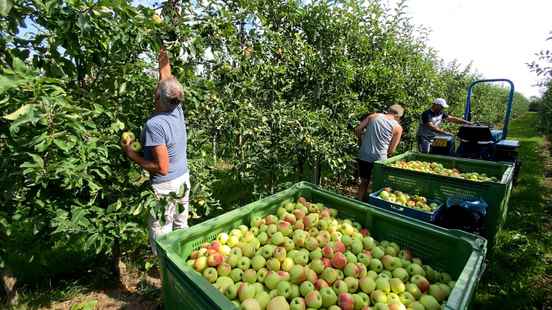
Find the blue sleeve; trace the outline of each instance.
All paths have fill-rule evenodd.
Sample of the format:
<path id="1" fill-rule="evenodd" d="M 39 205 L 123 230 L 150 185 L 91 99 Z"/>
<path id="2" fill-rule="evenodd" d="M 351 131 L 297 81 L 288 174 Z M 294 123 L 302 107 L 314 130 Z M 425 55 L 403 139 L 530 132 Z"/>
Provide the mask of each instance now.
<path id="1" fill-rule="evenodd" d="M 146 124 L 144 132 L 144 146 L 154 146 L 166 144 L 166 137 L 165 132 L 162 126 L 157 122 L 148 121 Z"/>
<path id="2" fill-rule="evenodd" d="M 426 124 L 430 122 L 431 121 L 430 112 L 431 111 L 427 110 L 426 111 L 422 113 L 421 118 L 423 124 Z"/>

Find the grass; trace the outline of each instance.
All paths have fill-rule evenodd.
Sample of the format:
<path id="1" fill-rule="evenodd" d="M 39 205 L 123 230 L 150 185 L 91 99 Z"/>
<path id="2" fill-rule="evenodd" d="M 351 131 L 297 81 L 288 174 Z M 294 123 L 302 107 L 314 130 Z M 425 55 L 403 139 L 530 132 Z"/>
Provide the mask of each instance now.
<path id="1" fill-rule="evenodd" d="M 550 197 L 551 189 L 545 178 L 545 171 L 552 168 L 545 165 L 551 158 L 544 136 L 538 132 L 535 125 L 538 115 L 534 113 L 528 113 L 511 122 L 510 138 L 521 140 L 520 156 L 522 163 L 519 181 L 513 190 L 509 205 L 508 217 L 505 225 L 497 237 L 497 243 L 493 252 L 488 257 L 487 269 L 480 283 L 474 305 L 476 309 L 549 309 L 552 305 L 552 240 L 551 201 Z"/>

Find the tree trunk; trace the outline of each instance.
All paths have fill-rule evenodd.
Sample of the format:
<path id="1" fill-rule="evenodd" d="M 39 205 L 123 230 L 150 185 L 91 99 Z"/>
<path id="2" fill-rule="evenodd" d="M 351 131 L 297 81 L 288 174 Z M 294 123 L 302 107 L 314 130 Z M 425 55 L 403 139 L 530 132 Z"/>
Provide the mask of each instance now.
<path id="1" fill-rule="evenodd" d="M 121 259 L 120 239 L 116 238 L 113 243 L 112 250 L 112 271 L 115 279 L 117 279 L 119 285 L 128 291 L 129 289 L 127 286 L 127 280 L 128 275 L 126 271 L 126 266 Z"/>
<path id="2" fill-rule="evenodd" d="M 12 275 L 10 271 L 6 270 L 2 270 L 2 284 L 6 294 L 7 298 L 7 304 L 10 305 L 14 305 L 16 304 L 18 299 L 18 295 L 16 290 L 15 288 L 16 282 L 16 278 Z"/>
<path id="3" fill-rule="evenodd" d="M 320 185 L 321 173 L 321 166 L 320 162 L 319 157 L 316 157 L 313 166 L 313 180 L 312 182 L 317 185 Z"/>

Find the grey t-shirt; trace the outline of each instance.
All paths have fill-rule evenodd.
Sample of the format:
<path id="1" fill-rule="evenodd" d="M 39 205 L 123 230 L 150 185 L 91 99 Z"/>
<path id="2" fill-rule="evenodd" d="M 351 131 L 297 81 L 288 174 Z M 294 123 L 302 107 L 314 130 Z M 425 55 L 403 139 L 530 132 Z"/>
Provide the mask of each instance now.
<path id="1" fill-rule="evenodd" d="M 362 138 L 362 141 L 359 153 L 359 158 L 364 161 L 371 162 L 387 159 L 387 154 L 393 135 L 393 128 L 399 125 L 395 119 L 387 119 L 383 114 L 379 114 L 367 124 L 366 130 Z"/>
<path id="2" fill-rule="evenodd" d="M 181 105 L 177 105 L 173 110 L 164 112 L 158 112 L 154 114 L 147 120 L 141 136 L 144 147 L 144 158 L 147 160 L 153 160 L 153 147 L 159 145 L 165 144 L 167 146 L 169 158 L 169 165 L 168 174 L 165 176 L 158 174 L 152 174 L 150 177 L 151 182 L 155 184 L 170 181 L 183 175 L 188 172 L 187 161 L 187 136 L 185 119 Z"/>
<path id="3" fill-rule="evenodd" d="M 435 113 L 430 109 L 429 109 L 422 113 L 417 133 L 417 137 L 423 138 L 427 140 L 431 140 L 435 137 L 437 133 L 431 128 L 426 123 L 431 123 L 435 126 L 439 127 L 442 122 L 448 118 L 448 114 L 442 111 Z"/>

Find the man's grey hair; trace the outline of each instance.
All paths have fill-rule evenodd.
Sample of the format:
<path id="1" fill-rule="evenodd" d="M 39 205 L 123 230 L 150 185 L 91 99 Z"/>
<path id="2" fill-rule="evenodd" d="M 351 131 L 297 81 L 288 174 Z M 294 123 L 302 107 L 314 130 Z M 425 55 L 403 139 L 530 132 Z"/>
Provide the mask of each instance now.
<path id="1" fill-rule="evenodd" d="M 183 99 L 183 88 L 181 84 L 173 77 L 163 80 L 159 82 L 158 90 L 159 100 L 162 107 L 168 108 L 173 107 L 181 103 Z"/>

